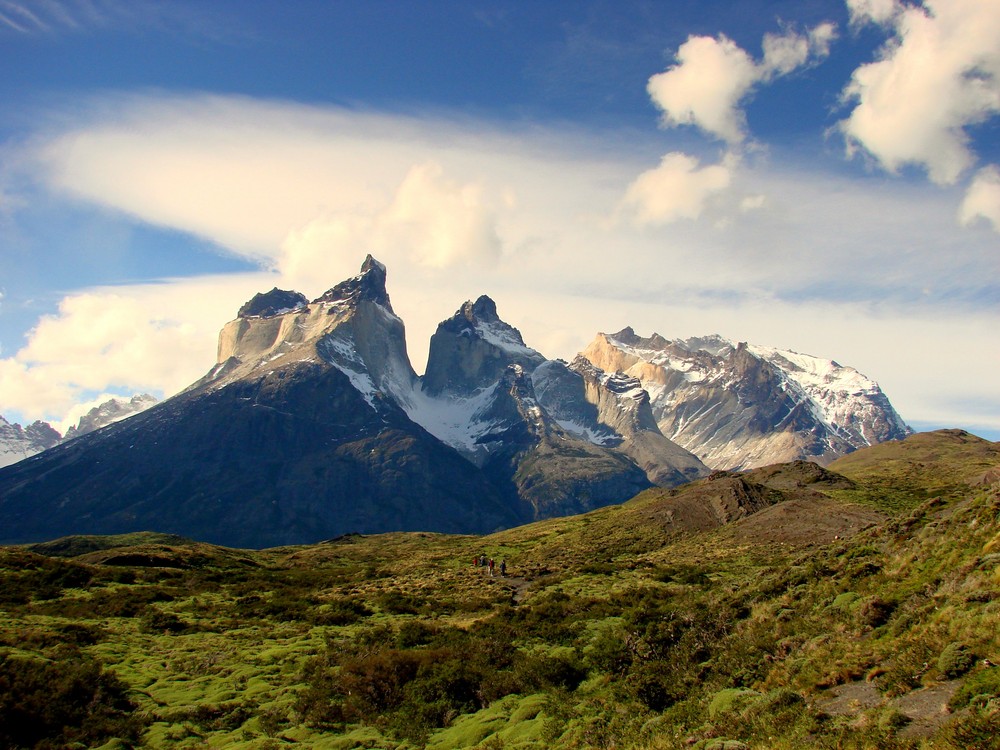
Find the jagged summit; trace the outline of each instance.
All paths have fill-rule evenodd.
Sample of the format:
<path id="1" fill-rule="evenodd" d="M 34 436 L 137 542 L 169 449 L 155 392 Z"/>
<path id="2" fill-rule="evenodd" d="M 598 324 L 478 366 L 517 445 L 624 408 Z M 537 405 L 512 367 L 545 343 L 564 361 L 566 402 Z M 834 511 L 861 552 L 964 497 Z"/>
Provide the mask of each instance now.
<path id="1" fill-rule="evenodd" d="M 46 422 L 36 421 L 23 428 L 20 424 L 8 422 L 4 417 L 0 415 L 0 467 L 15 463 L 58 444 L 61 438 L 60 434 Z"/>
<path id="2" fill-rule="evenodd" d="M 481 295 L 474 303 L 470 301 L 466 301 L 463 305 L 460 311 L 465 318 L 473 324 L 477 321 L 492 322 L 496 322 L 500 320 L 497 311 L 496 304 L 488 295 Z"/>
<path id="3" fill-rule="evenodd" d="M 295 291 L 281 290 L 276 287 L 269 292 L 256 294 L 250 301 L 241 306 L 237 314 L 237 318 L 264 317 L 269 317 L 283 314 L 300 309 L 308 304 L 308 299 L 302 294 Z"/>
<path id="4" fill-rule="evenodd" d="M 540 353 L 526 345 L 519 331 L 499 317 L 495 302 L 484 294 L 474 302 L 466 301 L 452 317 L 440 323 L 431 339 L 427 365 L 423 381 L 424 390 L 433 396 L 447 391 L 463 395 L 469 395 L 498 381 L 509 364 L 517 364 L 530 371 L 546 360 Z"/>
<path id="5" fill-rule="evenodd" d="M 375 259 L 372 255 L 368 254 L 361 267 L 359 274 L 352 278 L 341 282 L 312 302 L 331 304 L 341 302 L 356 303 L 362 300 L 366 300 L 380 305 L 392 312 L 390 301 L 386 288 L 387 271 L 385 265 Z"/>

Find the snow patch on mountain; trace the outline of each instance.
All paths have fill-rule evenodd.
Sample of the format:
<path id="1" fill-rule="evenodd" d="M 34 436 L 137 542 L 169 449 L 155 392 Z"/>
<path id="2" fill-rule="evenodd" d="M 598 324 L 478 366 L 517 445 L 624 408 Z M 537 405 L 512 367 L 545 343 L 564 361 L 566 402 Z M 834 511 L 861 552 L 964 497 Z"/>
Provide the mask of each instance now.
<path id="1" fill-rule="evenodd" d="M 518 331 L 501 321 L 480 321 L 475 322 L 474 330 L 483 340 L 510 355 L 525 357 L 541 357 L 537 351 L 525 345 Z"/>
<path id="2" fill-rule="evenodd" d="M 411 419 L 441 441 L 468 456 L 474 456 L 482 450 L 480 439 L 496 426 L 496 422 L 482 417 L 496 397 L 498 383 L 477 392 L 469 397 L 449 396 L 431 396 L 418 387 L 411 390 L 408 398 L 401 400 L 401 406 Z"/>
<path id="3" fill-rule="evenodd" d="M 373 409 L 377 409 L 375 398 L 378 391 L 366 366 L 351 342 L 332 334 L 323 337 L 316 345 L 316 349 L 323 361 L 335 367 L 347 376 L 353 386 Z"/>

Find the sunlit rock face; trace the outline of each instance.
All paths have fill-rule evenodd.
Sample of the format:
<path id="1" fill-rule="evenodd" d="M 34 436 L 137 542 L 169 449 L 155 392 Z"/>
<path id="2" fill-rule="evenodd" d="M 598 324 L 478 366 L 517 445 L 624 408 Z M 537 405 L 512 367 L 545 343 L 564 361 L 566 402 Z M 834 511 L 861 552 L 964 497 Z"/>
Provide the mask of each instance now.
<path id="1" fill-rule="evenodd" d="M 740 343 L 736 344 L 716 336 L 670 341 L 656 334 L 644 339 L 628 328 L 614 334 L 599 334 L 581 354 L 597 367 L 634 376 L 649 394 L 652 413 L 663 435 L 695 454 L 709 467 L 743 469 L 806 458 L 825 464 L 860 447 L 904 437 L 912 432 L 897 414 L 877 384 L 854 369 L 813 356 Z"/>

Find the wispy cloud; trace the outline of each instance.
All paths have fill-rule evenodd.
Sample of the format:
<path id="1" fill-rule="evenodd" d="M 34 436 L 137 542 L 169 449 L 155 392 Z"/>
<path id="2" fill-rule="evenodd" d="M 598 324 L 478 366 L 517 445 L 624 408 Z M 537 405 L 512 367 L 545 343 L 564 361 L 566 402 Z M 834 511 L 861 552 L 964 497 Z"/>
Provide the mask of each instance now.
<path id="1" fill-rule="evenodd" d="M 153 0 L 0 0 L 0 34 L 4 33 L 31 36 L 56 36 L 81 33 L 94 33 L 112 31 L 133 33 L 150 29 L 189 37 L 225 41 L 241 38 L 247 34 L 237 19 L 224 14 L 219 10 L 207 5 L 194 5 Z"/>

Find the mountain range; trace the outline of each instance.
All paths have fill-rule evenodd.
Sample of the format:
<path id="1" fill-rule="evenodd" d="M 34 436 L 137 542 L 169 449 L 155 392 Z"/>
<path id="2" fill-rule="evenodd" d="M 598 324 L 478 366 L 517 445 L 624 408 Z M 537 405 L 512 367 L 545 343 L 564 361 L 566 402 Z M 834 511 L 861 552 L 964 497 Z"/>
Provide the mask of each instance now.
<path id="1" fill-rule="evenodd" d="M 50 423 L 43 421 L 35 421 L 26 427 L 10 422 L 0 415 L 0 467 L 9 465 L 54 446 L 126 418 L 142 411 L 156 403 L 158 399 L 148 394 L 140 394 L 128 399 L 114 397 L 91 409 L 62 435 Z"/>
<path id="2" fill-rule="evenodd" d="M 623 502 L 649 486 L 672 487 L 721 469 L 739 469 L 805 457 L 824 463 L 864 445 L 905 436 L 909 431 L 876 384 L 852 369 L 804 355 L 727 342 L 717 337 L 672 342 L 656 335 L 643 340 L 630 329 L 599 336 L 572 362 L 549 360 L 526 344 L 518 330 L 501 319 L 489 296 L 466 302 L 432 335 L 426 372 L 418 378 L 407 356 L 403 321 L 391 309 L 384 266 L 368 255 L 359 273 L 311 301 L 299 293 L 277 289 L 254 296 L 220 332 L 217 362 L 204 377 L 179 394 L 135 416 L 61 444 L 0 471 L 0 522 L 5 542 L 32 541 L 72 533 L 114 533 L 152 529 L 234 546 L 258 547 L 315 541 L 345 533 L 408 530 L 479 533 Z"/>

